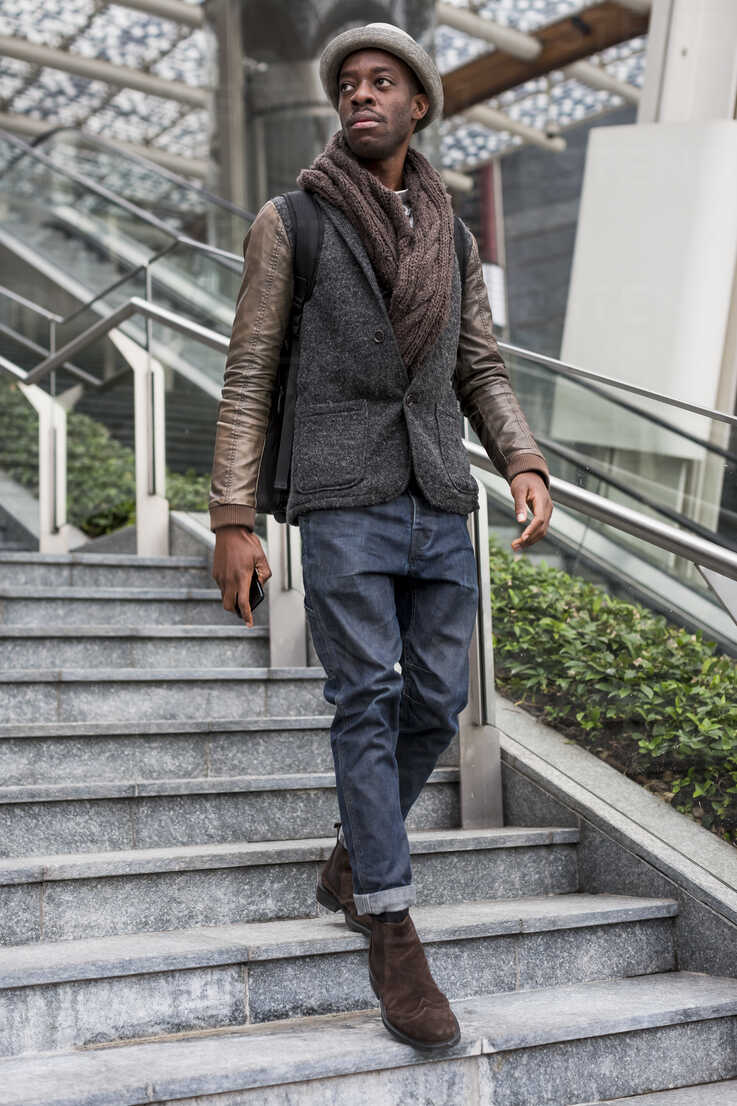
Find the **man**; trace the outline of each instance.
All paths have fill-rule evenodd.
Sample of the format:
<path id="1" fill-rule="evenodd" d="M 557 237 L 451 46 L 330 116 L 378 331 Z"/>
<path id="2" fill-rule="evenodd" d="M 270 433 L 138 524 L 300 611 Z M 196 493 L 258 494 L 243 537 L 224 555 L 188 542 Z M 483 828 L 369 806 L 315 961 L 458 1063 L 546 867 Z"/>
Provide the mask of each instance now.
<path id="1" fill-rule="evenodd" d="M 467 263 L 463 281 L 456 258 L 450 199 L 436 170 L 409 145 L 413 133 L 442 114 L 442 83 L 433 61 L 411 37 L 389 24 L 372 24 L 334 37 L 322 53 L 320 69 L 324 90 L 339 113 L 341 128 L 296 183 L 312 192 L 324 216 L 324 235 L 313 295 L 304 307 L 287 521 L 300 524 L 306 609 L 315 647 L 326 672 L 325 697 L 336 709 L 330 733 L 341 821 L 338 841 L 318 880 L 317 899 L 369 937 L 369 974 L 387 1029 L 402 1041 L 427 1050 L 448 1047 L 461 1035 L 447 999 L 435 984 L 408 910 L 416 900 L 404 821 L 438 759 L 457 732 L 457 715 L 467 701 L 469 645 L 477 608 L 476 567 L 465 516 L 478 506 L 478 494 L 462 443 L 459 404 L 500 472 L 509 480 L 519 522 L 533 509 L 534 518 L 512 546 L 523 550 L 545 534 L 551 513 L 547 467 L 523 417 L 496 345 L 476 241 L 466 227 Z M 278 356 L 292 301 L 292 229 L 286 202 L 278 196 L 262 207 L 244 243 L 245 266 L 227 361 L 218 421 L 210 505 L 216 545 L 213 573 L 229 611 L 238 599 L 246 624 L 253 625 L 247 598 L 253 570 L 265 581 L 271 575 L 261 544 L 253 532 L 255 492 Z"/>

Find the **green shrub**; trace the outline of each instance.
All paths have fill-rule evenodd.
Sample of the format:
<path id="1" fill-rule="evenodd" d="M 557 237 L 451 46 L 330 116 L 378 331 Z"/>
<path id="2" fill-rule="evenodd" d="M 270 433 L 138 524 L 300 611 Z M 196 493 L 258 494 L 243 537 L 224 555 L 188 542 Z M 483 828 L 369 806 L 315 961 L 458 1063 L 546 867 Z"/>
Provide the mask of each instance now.
<path id="1" fill-rule="evenodd" d="M 533 708 L 551 723 L 634 778 L 646 780 L 679 811 L 701 818 L 701 824 L 737 844 L 737 664 L 699 634 L 692 634 L 635 603 L 613 598 L 600 587 L 544 565 L 538 566 L 505 552 L 492 539 L 490 549 L 496 673 L 501 690 Z"/>
<path id="2" fill-rule="evenodd" d="M 67 520 L 93 538 L 135 521 L 135 468 L 133 451 L 112 437 L 106 427 L 88 416 L 72 411 L 68 415 L 67 454 Z M 17 386 L 0 378 L 0 467 L 26 488 L 37 494 L 38 468 L 38 423 L 36 414 Z M 172 509 L 191 510 L 206 510 L 210 477 L 190 472 L 183 474 L 167 471 L 167 493 Z"/>

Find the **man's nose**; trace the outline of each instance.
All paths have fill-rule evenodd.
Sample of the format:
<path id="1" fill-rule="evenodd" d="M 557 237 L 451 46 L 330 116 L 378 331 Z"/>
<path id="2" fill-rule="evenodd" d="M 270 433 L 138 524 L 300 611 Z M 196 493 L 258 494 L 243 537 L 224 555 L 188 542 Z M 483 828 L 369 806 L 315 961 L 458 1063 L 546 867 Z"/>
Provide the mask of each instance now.
<path id="1" fill-rule="evenodd" d="M 374 97 L 372 87 L 368 81 L 362 81 L 357 85 L 351 98 L 352 102 L 357 104 L 366 102 L 367 101 L 373 101 Z"/>

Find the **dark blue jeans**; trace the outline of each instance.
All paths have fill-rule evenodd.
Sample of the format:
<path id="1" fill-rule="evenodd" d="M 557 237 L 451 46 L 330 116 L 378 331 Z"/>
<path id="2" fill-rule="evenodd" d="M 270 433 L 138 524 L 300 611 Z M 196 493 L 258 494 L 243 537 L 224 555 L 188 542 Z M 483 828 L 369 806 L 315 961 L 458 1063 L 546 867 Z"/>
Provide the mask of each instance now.
<path id="1" fill-rule="evenodd" d="M 412 905 L 416 899 L 404 820 L 441 754 L 458 730 L 457 716 L 468 700 L 468 653 L 477 607 L 476 561 L 464 516 L 435 509 L 419 493 L 407 491 L 390 501 L 366 507 L 315 510 L 299 516 L 306 609 L 315 647 L 326 674 L 324 696 L 335 708 L 331 738 L 343 839 L 350 857 L 357 912 L 376 913 Z"/>

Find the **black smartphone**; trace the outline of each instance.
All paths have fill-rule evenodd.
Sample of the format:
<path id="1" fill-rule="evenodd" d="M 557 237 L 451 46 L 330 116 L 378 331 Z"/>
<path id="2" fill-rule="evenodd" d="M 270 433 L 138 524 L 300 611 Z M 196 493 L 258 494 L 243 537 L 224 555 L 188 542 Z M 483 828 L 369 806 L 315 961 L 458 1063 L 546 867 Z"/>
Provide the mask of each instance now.
<path id="1" fill-rule="evenodd" d="M 252 613 L 265 596 L 265 594 L 257 573 L 254 569 L 249 590 L 249 603 Z M 234 607 L 235 613 L 242 619 L 242 614 L 236 597 Z"/>

